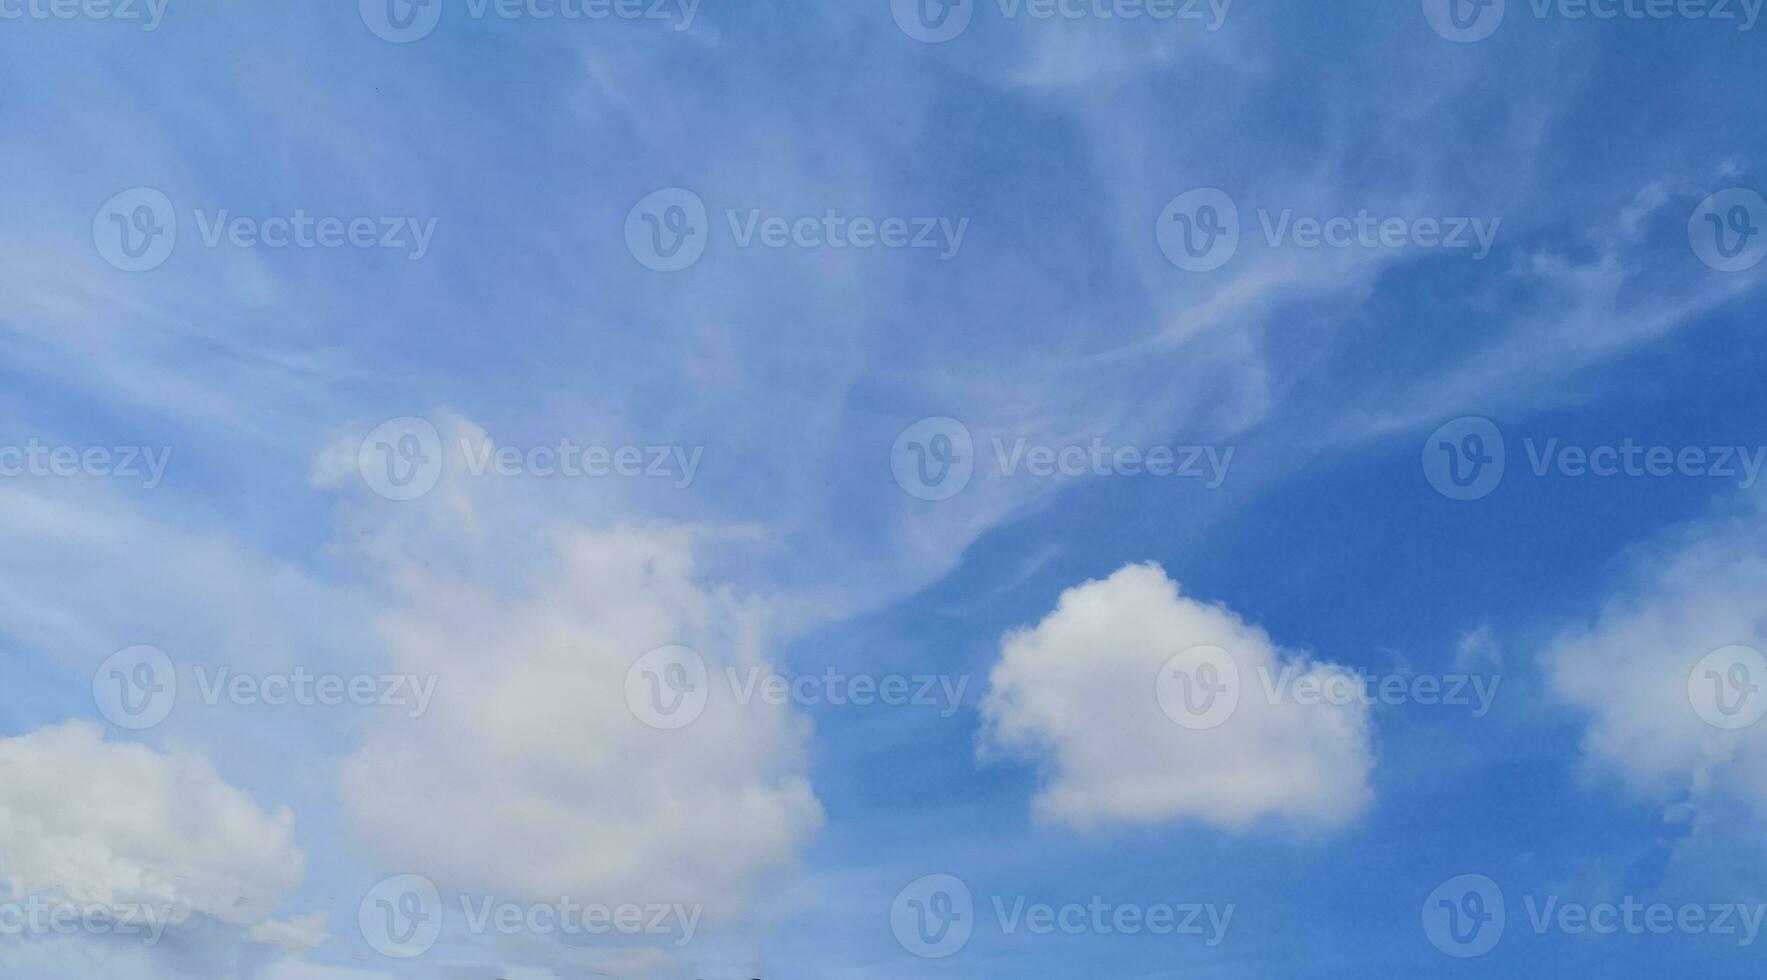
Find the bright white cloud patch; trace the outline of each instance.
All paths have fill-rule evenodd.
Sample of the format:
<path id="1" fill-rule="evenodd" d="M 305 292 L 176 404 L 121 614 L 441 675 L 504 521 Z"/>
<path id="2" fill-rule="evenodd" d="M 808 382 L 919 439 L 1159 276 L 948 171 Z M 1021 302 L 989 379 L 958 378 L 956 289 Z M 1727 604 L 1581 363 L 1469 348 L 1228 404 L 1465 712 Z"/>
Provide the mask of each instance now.
<path id="1" fill-rule="evenodd" d="M 1767 703 L 1767 678 L 1747 653 L 1767 650 L 1767 528 L 1759 514 L 1700 526 L 1669 547 L 1637 561 L 1633 578 L 1590 624 L 1559 636 L 1542 655 L 1542 662 L 1556 691 L 1590 716 L 1583 747 L 1592 760 L 1618 773 L 1635 791 L 1697 805 L 1721 797 L 1740 801 L 1767 818 L 1767 721 L 1759 718 Z"/>
<path id="2" fill-rule="evenodd" d="M 219 777 L 208 761 L 191 756 L 161 754 L 141 745 L 105 742 L 94 725 L 70 722 L 0 741 L 0 894 L 16 899 L 35 895 L 78 905 L 129 906 L 169 910 L 175 920 L 199 913 L 236 927 L 260 923 L 302 878 L 306 856 L 292 843 L 293 816 L 285 809 L 269 815 Z"/>
<path id="3" fill-rule="evenodd" d="M 1308 685 L 1354 683 L 1344 669 L 1279 650 L 1262 630 L 1247 624 L 1228 609 L 1181 596 L 1177 585 L 1155 564 L 1127 566 L 1105 580 L 1089 582 L 1064 592 L 1056 609 L 1035 627 L 1006 635 L 984 707 L 983 747 L 1037 760 L 1048 778 L 1034 804 L 1038 817 L 1082 828 L 1114 823 L 1147 824 L 1189 817 L 1237 831 L 1268 815 L 1326 827 L 1345 824 L 1371 799 L 1367 779 L 1373 764 L 1367 708 L 1358 698 L 1339 703 L 1291 696 Z M 1197 678 L 1219 689 L 1205 712 L 1186 727 L 1167 709 L 1183 706 L 1170 700 L 1200 693 L 1168 686 L 1162 706 L 1162 674 L 1201 667 L 1205 659 L 1214 664 Z M 1197 660 L 1178 656 L 1197 647 L 1219 648 Z"/>
<path id="4" fill-rule="evenodd" d="M 418 719 L 394 711 L 375 723 L 361 748 L 344 764 L 341 794 L 356 827 L 397 871 L 425 874 L 444 888 L 535 901 L 704 903 L 708 919 L 736 913 L 756 876 L 789 864 L 823 818 L 805 773 L 807 726 L 788 709 L 757 699 L 739 705 L 725 668 L 766 667 L 767 606 L 706 582 L 694 563 L 700 532 L 679 528 L 591 530 L 570 524 L 535 533 L 536 516 L 490 490 L 447 481 L 425 500 L 393 508 L 387 525 L 364 528 L 365 549 L 393 576 L 397 603 L 377 624 L 395 671 L 437 678 L 432 707 Z M 671 645 L 692 648 L 708 667 L 708 701 L 696 720 L 671 731 L 647 725 L 627 703 L 627 673 L 648 652 Z"/>

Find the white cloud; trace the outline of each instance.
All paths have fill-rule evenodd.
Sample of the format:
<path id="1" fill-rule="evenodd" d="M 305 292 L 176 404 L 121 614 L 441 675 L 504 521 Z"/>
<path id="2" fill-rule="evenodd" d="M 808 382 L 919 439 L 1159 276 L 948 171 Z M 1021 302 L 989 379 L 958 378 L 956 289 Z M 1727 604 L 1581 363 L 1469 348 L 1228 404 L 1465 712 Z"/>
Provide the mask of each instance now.
<path id="1" fill-rule="evenodd" d="M 542 902 L 568 896 L 581 901 L 705 903 L 708 919 L 734 914 L 758 875 L 791 864 L 798 848 L 820 825 L 823 814 L 806 777 L 807 725 L 782 706 L 736 704 L 722 668 L 767 665 L 768 605 L 706 581 L 695 562 L 706 535 L 683 527 L 589 529 L 569 524 L 535 532 L 543 520 L 498 489 L 455 484 L 451 478 L 421 502 L 369 510 L 385 516 L 382 525 L 363 528 L 363 554 L 384 565 L 397 595 L 377 626 L 396 671 L 437 677 L 435 700 L 425 716 L 380 718 L 342 769 L 342 801 L 356 828 L 395 870 L 428 875 L 442 887 Z M 711 670 L 710 702 L 696 722 L 675 730 L 656 730 L 640 720 L 625 701 L 627 671 L 648 651 L 677 644 L 697 650 Z"/>
<path id="2" fill-rule="evenodd" d="M 194 913 L 241 927 L 262 921 L 302 878 L 306 856 L 292 842 L 293 816 L 285 809 L 269 815 L 222 779 L 206 760 L 193 756 L 160 754 L 144 746 L 105 742 L 96 726 L 69 722 L 0 741 L 0 882 L 13 899 L 37 895 L 71 903 L 166 908 L 176 921 Z"/>
<path id="3" fill-rule="evenodd" d="M 1590 716 L 1582 745 L 1593 762 L 1618 774 L 1635 792 L 1702 807 L 1720 798 L 1741 803 L 1767 817 L 1767 721 L 1736 730 L 1718 727 L 1703 717 L 1696 696 L 1705 697 L 1704 687 L 1689 688 L 1690 675 L 1708 654 L 1739 645 L 1767 651 L 1767 522 L 1757 513 L 1695 526 L 1670 543 L 1636 557 L 1631 579 L 1609 600 L 1593 622 L 1559 635 L 1542 654 L 1542 662 L 1557 693 Z M 1753 677 L 1752 683 L 1767 685 L 1767 678 Z"/>
<path id="4" fill-rule="evenodd" d="M 249 932 L 250 938 L 255 942 L 297 952 L 315 948 L 324 940 L 329 913 L 319 912 L 304 916 L 296 916 L 287 921 L 266 921 L 253 926 Z"/>
<path id="5" fill-rule="evenodd" d="M 1266 686 L 1280 683 L 1285 669 L 1320 682 L 1349 680 L 1346 670 L 1278 649 L 1261 629 L 1247 624 L 1227 608 L 1187 598 L 1156 564 L 1127 566 L 1104 581 L 1092 581 L 1064 592 L 1056 609 L 1035 627 L 1006 635 L 984 707 L 983 747 L 1037 760 L 1048 780 L 1034 803 L 1039 818 L 1084 828 L 1114 823 L 1147 824 L 1189 817 L 1237 831 L 1268 815 L 1313 825 L 1338 826 L 1354 818 L 1371 799 L 1367 779 L 1373 764 L 1367 707 L 1361 703 L 1301 705 L 1296 698 L 1267 698 Z M 1156 692 L 1159 679 L 1176 654 L 1206 644 L 1225 649 L 1238 676 L 1238 706 L 1216 728 L 1184 728 L 1166 713 Z"/>
<path id="6" fill-rule="evenodd" d="M 1490 625 L 1487 623 L 1465 633 L 1457 643 L 1453 662 L 1455 670 L 1466 671 L 1501 668 L 1504 662 L 1503 651 Z"/>

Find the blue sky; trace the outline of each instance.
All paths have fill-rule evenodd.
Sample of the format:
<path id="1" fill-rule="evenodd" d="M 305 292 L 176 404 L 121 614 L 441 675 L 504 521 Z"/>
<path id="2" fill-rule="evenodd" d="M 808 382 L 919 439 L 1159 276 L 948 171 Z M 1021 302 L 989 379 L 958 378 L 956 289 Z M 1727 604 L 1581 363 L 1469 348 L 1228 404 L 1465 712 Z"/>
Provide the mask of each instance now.
<path id="1" fill-rule="evenodd" d="M 1213 977 L 1754 975 L 1767 892 L 1766 514 L 1750 467 L 1767 457 L 1761 322 L 1767 214 L 1758 4 L 1412 0 L 1391 4 L 843 0 L 820 6 L 367 0 L 300 8 L 223 0 L 0 4 L 0 679 L 0 962 L 9 976 L 367 980 L 407 977 Z M 568 931 L 554 921 L 567 902 L 661 925 Z M 834 703 L 856 683 L 904 703 Z M 1309 699 L 1295 678 L 1368 697 Z"/>

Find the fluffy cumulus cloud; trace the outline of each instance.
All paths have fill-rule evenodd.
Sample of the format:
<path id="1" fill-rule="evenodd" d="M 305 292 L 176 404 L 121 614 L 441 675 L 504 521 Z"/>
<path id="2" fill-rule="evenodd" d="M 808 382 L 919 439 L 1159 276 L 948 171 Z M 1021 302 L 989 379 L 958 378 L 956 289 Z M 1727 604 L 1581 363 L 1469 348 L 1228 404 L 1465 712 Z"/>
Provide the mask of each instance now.
<path id="1" fill-rule="evenodd" d="M 1760 651 L 1767 650 L 1767 518 L 1758 512 L 1690 527 L 1665 544 L 1637 555 L 1629 579 L 1590 622 L 1562 633 L 1541 657 L 1556 691 L 1588 715 L 1583 749 L 1597 765 L 1620 776 L 1633 790 L 1682 805 L 1740 804 L 1767 818 L 1767 719 L 1767 676 L 1762 676 Z"/>
<path id="2" fill-rule="evenodd" d="M 703 533 L 674 525 L 594 530 L 567 521 L 536 532 L 534 516 L 509 499 L 450 482 L 422 501 L 376 510 L 393 523 L 362 528 L 365 548 L 393 582 L 391 606 L 377 623 L 394 671 L 436 678 L 435 698 L 421 717 L 395 711 L 376 721 L 342 770 L 342 799 L 354 826 L 393 868 L 432 877 L 440 887 L 535 901 L 703 903 L 708 920 L 738 913 L 757 877 L 789 864 L 823 819 L 806 774 L 807 724 L 786 707 L 742 698 L 728 671 L 768 670 L 768 603 L 708 581 L 697 560 Z M 675 707 L 684 694 L 688 707 L 666 717 L 650 713 L 653 694 Z M 680 648 L 662 660 L 640 660 L 661 648 Z"/>
<path id="3" fill-rule="evenodd" d="M 106 742 L 97 728 L 79 721 L 0 740 L 0 890 L 11 903 L 36 898 L 77 908 L 148 909 L 178 925 L 194 926 L 208 920 L 230 927 L 265 927 L 268 915 L 303 877 L 305 856 L 293 843 L 293 816 L 286 810 L 268 813 L 223 780 L 206 760 L 192 756 L 162 754 L 141 745 Z"/>
<path id="4" fill-rule="evenodd" d="M 1265 632 L 1223 607 L 1186 597 L 1158 565 L 1129 565 L 1103 581 L 1092 581 L 1066 591 L 1053 611 L 1036 626 L 1006 635 L 984 707 L 983 749 L 1030 759 L 1042 765 L 1047 781 L 1034 803 L 1038 817 L 1084 829 L 1110 824 L 1149 824 L 1188 817 L 1236 831 L 1268 816 L 1316 826 L 1339 826 L 1353 819 L 1371 799 L 1367 780 L 1373 764 L 1367 707 L 1359 698 L 1317 697 L 1302 692 L 1331 689 L 1350 691 L 1357 680 L 1342 668 L 1279 649 Z"/>

